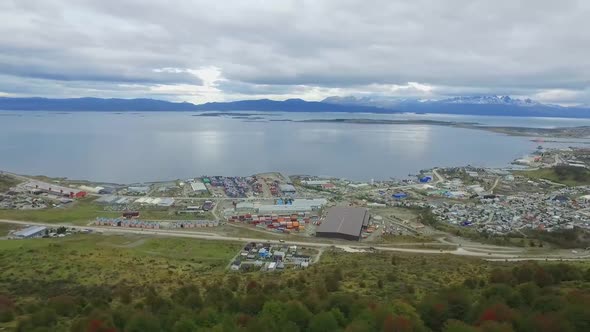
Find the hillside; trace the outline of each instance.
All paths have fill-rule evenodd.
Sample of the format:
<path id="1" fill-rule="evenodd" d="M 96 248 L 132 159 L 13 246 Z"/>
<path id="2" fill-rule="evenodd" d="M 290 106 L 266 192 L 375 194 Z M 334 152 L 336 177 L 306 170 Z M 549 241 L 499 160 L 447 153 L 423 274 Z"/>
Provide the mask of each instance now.
<path id="1" fill-rule="evenodd" d="M 469 115 L 502 116 L 539 117 L 590 118 L 590 108 L 586 107 L 565 107 L 557 105 L 545 104 L 534 101 L 530 99 L 517 99 L 506 96 L 494 96 L 485 95 L 481 96 L 462 96 L 437 100 L 425 100 L 409 98 L 363 97 L 358 98 L 353 96 L 343 97 L 328 97 L 322 102 L 343 105 L 373 106 L 388 109 L 395 109 L 402 112 L 423 113 Z"/>
<path id="2" fill-rule="evenodd" d="M 68 112 L 81 111 L 116 112 L 134 111 L 138 112 L 161 111 L 241 111 L 245 110 L 266 111 L 301 112 L 342 112 L 391 113 L 396 111 L 382 109 L 375 107 L 368 107 L 353 105 L 340 105 L 318 102 L 310 102 L 299 99 L 291 99 L 283 101 L 277 101 L 265 99 L 257 100 L 249 100 L 230 102 L 208 103 L 197 105 L 187 102 L 179 103 L 150 99 L 112 99 L 90 98 L 57 99 L 37 98 L 12 98 L 0 97 L 0 110 L 31 111 L 64 111 Z"/>
<path id="3" fill-rule="evenodd" d="M 329 97 L 320 102 L 297 99 L 289 99 L 281 101 L 265 99 L 195 104 L 185 102 L 181 103 L 150 99 L 112 99 L 90 98 L 57 99 L 39 98 L 16 98 L 0 97 L 0 110 L 12 110 L 29 111 L 33 110 L 48 111 L 94 111 L 117 112 L 133 111 L 137 112 L 160 111 L 258 111 L 271 112 L 275 111 L 290 112 L 329 112 L 352 113 L 398 113 L 402 112 L 419 113 L 497 116 L 542 117 L 590 118 L 590 109 L 582 107 L 566 107 L 543 104 L 527 99 L 523 100 L 506 97 L 486 96 L 469 96 L 437 100 L 397 99 L 385 99 L 342 97 Z"/>
<path id="4" fill-rule="evenodd" d="M 514 172 L 516 174 L 535 179 L 543 179 L 571 186 L 590 185 L 590 171 L 585 168 L 570 166 L 556 166 L 551 168 L 545 168 L 534 170 L 520 171 Z"/>
<path id="5" fill-rule="evenodd" d="M 130 332 L 181 331 L 414 331 L 475 332 L 498 331 L 590 331 L 590 295 L 588 291 L 590 271 L 585 263 L 523 263 L 513 264 L 450 256 L 377 253 L 348 254 L 329 249 L 322 255 L 321 261 L 310 268 L 274 273 L 230 273 L 223 270 L 240 246 L 236 244 L 180 239 L 87 235 L 66 238 L 0 241 L 0 331 L 126 331 Z"/>

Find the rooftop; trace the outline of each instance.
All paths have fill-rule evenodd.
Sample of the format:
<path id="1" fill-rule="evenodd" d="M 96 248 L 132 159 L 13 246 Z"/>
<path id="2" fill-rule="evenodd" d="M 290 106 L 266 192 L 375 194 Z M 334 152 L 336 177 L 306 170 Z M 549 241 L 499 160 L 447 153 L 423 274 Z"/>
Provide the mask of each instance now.
<path id="1" fill-rule="evenodd" d="M 194 181 L 196 182 L 191 182 L 190 184 L 193 191 L 207 191 L 205 184 L 199 181 Z"/>
<path id="2" fill-rule="evenodd" d="M 329 209 L 326 218 L 319 227 L 317 233 L 337 233 L 355 236 L 360 236 L 360 233 L 363 226 L 368 224 L 369 216 L 369 210 L 364 208 L 344 207 L 334 207 Z"/>
<path id="3" fill-rule="evenodd" d="M 39 233 L 40 232 L 45 231 L 46 227 L 42 226 L 31 226 L 13 233 L 14 236 L 21 237 L 28 237 Z"/>
<path id="4" fill-rule="evenodd" d="M 293 185 L 287 184 L 281 184 L 280 186 L 279 184 L 279 189 L 283 192 L 295 192 L 296 190 L 296 189 Z"/>

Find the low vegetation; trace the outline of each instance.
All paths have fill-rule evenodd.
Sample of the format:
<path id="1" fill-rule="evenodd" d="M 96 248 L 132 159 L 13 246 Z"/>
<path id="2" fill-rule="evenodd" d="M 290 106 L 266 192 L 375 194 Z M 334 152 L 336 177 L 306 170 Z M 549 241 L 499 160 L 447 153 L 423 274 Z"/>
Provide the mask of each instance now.
<path id="1" fill-rule="evenodd" d="M 558 230 L 550 232 L 540 231 L 529 231 L 528 233 L 530 236 L 552 244 L 559 247 L 568 249 L 581 248 L 586 248 L 590 247 L 590 232 L 586 229 L 575 227 L 577 228 L 569 229 Z"/>
<path id="2" fill-rule="evenodd" d="M 0 219 L 50 223 L 60 223 L 85 224 L 99 216 L 108 217 L 119 217 L 122 213 L 114 212 L 104 211 L 102 207 L 92 203 L 93 198 L 88 198 L 75 201 L 68 206 L 53 208 L 49 208 L 38 210 L 18 210 L 0 209 Z"/>
<path id="3" fill-rule="evenodd" d="M 586 168 L 571 166 L 556 166 L 549 168 L 543 168 L 535 170 L 519 171 L 515 172 L 515 174 L 524 176 L 533 179 L 543 179 L 570 186 L 583 185 L 590 185 L 590 171 Z"/>
<path id="4" fill-rule="evenodd" d="M 0 174 L 0 193 L 6 192 L 7 191 L 12 187 L 16 186 L 20 181 L 13 177 L 5 174 Z"/>
<path id="5" fill-rule="evenodd" d="M 57 239 L 43 239 L 0 242 L 0 329 L 20 331 L 257 331 L 475 331 L 536 331 L 590 331 L 590 271 L 585 263 L 496 263 L 444 255 L 420 256 L 407 254 L 373 253 L 346 254 L 329 248 L 323 255 L 321 262 L 306 270 L 292 270 L 281 273 L 228 273 L 223 269 L 239 248 L 239 244 L 190 240 L 91 235 Z"/>
<path id="6" fill-rule="evenodd" d="M 12 230 L 17 229 L 20 227 L 17 225 L 10 224 L 4 223 L 0 223 L 0 237 L 6 236 Z"/>
<path id="7" fill-rule="evenodd" d="M 85 225 L 99 217 L 114 218 L 121 217 L 122 211 L 105 210 L 105 206 L 93 203 L 95 197 L 91 197 L 74 201 L 68 205 L 37 210 L 22 210 L 0 209 L 0 219 L 23 221 L 51 223 L 68 223 L 78 225 Z M 199 214 L 178 214 L 172 209 L 163 209 L 148 208 L 144 209 L 140 209 L 140 219 L 145 220 L 213 220 L 214 216 L 211 212 L 207 212 Z"/>

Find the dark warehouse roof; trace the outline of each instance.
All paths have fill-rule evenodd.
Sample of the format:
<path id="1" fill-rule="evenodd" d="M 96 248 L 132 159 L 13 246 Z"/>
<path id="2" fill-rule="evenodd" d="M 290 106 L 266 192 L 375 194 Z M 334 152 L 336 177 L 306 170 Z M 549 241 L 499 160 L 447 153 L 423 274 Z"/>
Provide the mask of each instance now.
<path id="1" fill-rule="evenodd" d="M 363 225 L 368 225 L 369 217 L 369 212 L 366 208 L 343 207 L 334 207 L 329 209 L 326 218 L 318 228 L 317 233 L 337 233 L 355 236 L 359 236 Z"/>

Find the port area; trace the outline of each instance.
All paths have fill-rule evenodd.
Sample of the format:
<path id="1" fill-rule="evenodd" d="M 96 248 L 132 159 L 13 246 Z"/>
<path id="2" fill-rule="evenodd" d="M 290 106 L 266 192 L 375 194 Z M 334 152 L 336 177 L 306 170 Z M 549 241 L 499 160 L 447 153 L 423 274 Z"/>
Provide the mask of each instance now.
<path id="1" fill-rule="evenodd" d="M 337 244 L 351 242 L 363 245 L 421 247 L 446 249 L 461 246 L 499 246 L 542 251 L 560 248 L 575 248 L 582 255 L 590 238 L 586 232 L 590 226 L 590 170 L 590 153 L 585 149 L 543 149 L 541 141 L 539 147 L 529 155 L 515 160 L 514 165 L 504 168 L 450 167 L 421 170 L 402 179 L 355 181 L 331 177 L 266 173 L 246 177 L 204 176 L 170 181 L 128 184 L 127 185 L 0 173 L 0 219 L 52 225 L 202 233 L 227 237 L 295 241 L 314 243 Z M 334 217 L 346 209 L 339 226 L 331 229 Z M 56 235 L 57 227 L 51 227 L 49 233 Z M 355 225 L 344 231 L 342 225 Z M 44 233 L 30 236 L 52 236 Z"/>

